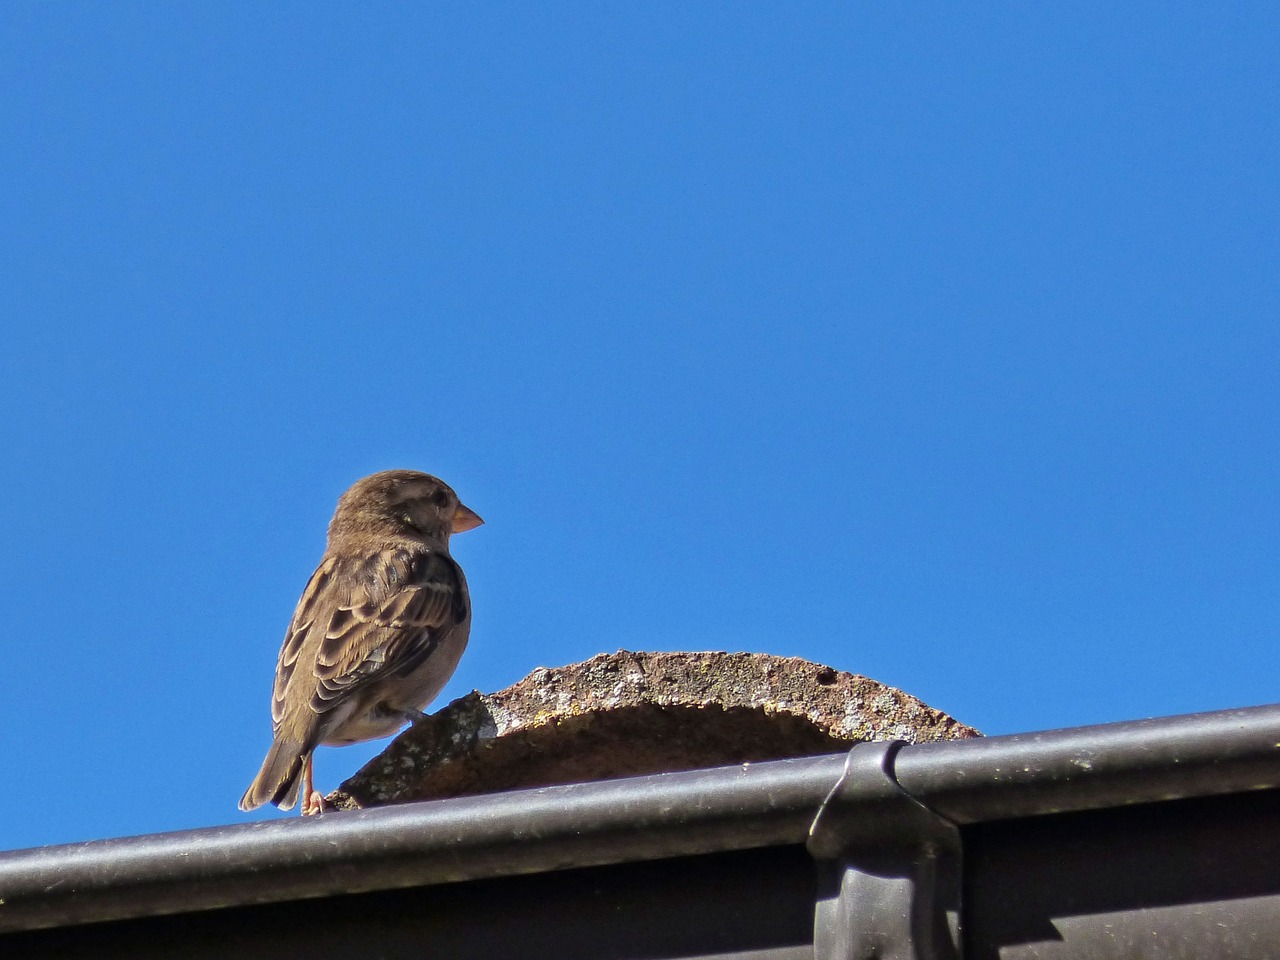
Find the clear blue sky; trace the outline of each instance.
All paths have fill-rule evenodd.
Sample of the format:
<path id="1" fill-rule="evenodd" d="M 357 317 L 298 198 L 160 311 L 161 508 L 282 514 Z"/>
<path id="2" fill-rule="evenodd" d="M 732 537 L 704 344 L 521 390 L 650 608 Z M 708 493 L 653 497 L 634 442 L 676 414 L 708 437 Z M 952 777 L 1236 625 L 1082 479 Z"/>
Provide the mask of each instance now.
<path id="1" fill-rule="evenodd" d="M 1265 703 L 1277 696 L 1280 428 L 1280 8 L 1271 3 L 910 4 L 792 3 L 187 4 L 11 2 L 0 13 L 0 393 L 2 626 L 0 848 L 249 820 L 234 807 L 269 742 L 268 696 L 276 652 L 340 491 L 363 474 L 397 466 L 439 473 L 489 522 L 454 542 L 474 590 L 472 645 L 442 700 L 617 648 L 754 650 L 806 657 L 898 686 L 992 734 Z M 382 745 L 319 752 L 318 782 L 332 789 Z"/>

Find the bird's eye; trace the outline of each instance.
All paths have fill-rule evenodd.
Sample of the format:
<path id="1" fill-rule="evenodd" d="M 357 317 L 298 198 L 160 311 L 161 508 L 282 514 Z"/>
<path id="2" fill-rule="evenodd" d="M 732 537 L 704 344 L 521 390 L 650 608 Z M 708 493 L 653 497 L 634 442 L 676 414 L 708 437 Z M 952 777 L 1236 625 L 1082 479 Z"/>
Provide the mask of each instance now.
<path id="1" fill-rule="evenodd" d="M 409 526 L 413 526 L 413 518 L 411 514 L 405 513 L 402 517 L 403 522 Z"/>

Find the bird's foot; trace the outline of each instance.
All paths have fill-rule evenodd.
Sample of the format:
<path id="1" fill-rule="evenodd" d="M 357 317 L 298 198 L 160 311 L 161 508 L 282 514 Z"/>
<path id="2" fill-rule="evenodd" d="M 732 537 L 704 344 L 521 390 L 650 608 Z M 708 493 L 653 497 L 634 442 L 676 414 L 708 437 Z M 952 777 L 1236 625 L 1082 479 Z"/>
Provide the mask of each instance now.
<path id="1" fill-rule="evenodd" d="M 324 813 L 326 809 L 326 803 L 319 791 L 311 790 L 304 799 L 300 811 L 302 816 L 312 816 Z"/>

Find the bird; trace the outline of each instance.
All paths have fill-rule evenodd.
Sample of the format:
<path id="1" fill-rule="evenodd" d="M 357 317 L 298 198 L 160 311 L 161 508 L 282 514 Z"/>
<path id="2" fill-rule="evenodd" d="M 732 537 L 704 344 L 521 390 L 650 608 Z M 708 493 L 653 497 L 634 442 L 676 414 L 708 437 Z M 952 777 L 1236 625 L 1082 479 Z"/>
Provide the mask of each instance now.
<path id="1" fill-rule="evenodd" d="M 273 741 L 258 773 L 238 804 L 246 812 L 269 802 L 290 810 L 303 792 L 302 814 L 323 813 L 324 801 L 313 785 L 313 753 L 318 745 L 345 745 L 392 734 L 407 722 L 417 722 L 454 672 L 470 637 L 471 605 L 464 572 L 449 554 L 449 536 L 478 527 L 484 520 L 461 502 L 451 487 L 430 474 L 407 470 L 387 470 L 362 478 L 342 494 L 328 528 L 326 548 L 297 605 L 278 656 L 271 703 Z"/>

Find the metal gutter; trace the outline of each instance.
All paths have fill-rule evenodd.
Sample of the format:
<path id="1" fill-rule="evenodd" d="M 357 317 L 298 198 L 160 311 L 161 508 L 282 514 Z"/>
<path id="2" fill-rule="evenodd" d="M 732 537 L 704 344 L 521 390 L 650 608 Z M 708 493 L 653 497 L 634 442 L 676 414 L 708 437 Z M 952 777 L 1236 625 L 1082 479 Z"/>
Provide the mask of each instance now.
<path id="1" fill-rule="evenodd" d="M 817 815 L 837 804 L 854 817 L 884 800 L 887 783 L 939 819 L 962 824 L 1280 787 L 1280 705 L 1014 736 L 895 747 L 863 744 L 850 753 L 438 801 L 323 816 L 31 849 L 0 854 L 0 932 L 160 915 L 727 851 L 807 843 Z M 876 770 L 849 760 L 877 750 Z"/>
<path id="2" fill-rule="evenodd" d="M 293 819 L 30 849 L 0 854 L 0 932 L 441 883 L 768 846 L 804 844 L 816 810 L 844 768 L 843 754 L 453 799 Z"/>
<path id="3" fill-rule="evenodd" d="M 1265 706 L 971 740 L 913 745 L 900 751 L 893 771 L 902 787 L 941 815 L 961 824 L 1258 790 L 1280 786 L 1280 704 Z"/>

